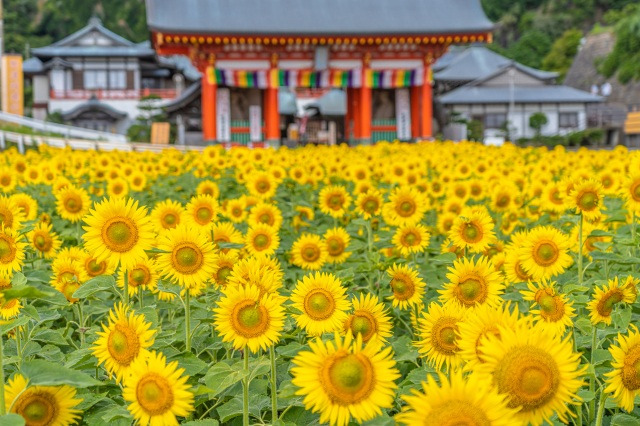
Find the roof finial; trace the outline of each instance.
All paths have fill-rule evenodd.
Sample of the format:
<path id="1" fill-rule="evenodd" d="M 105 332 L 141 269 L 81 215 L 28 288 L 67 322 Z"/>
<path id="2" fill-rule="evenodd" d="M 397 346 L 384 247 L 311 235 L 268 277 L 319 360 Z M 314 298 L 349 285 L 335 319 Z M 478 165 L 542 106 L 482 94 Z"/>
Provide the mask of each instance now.
<path id="1" fill-rule="evenodd" d="M 90 26 L 100 26 L 102 25 L 102 21 L 99 16 L 97 16 L 94 12 L 90 18 L 88 23 L 89 23 Z"/>

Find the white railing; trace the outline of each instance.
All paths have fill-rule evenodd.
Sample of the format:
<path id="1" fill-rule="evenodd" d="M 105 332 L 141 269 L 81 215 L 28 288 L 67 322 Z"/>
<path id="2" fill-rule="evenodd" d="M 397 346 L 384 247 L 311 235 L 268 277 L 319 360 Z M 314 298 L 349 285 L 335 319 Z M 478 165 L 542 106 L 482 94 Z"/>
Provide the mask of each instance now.
<path id="1" fill-rule="evenodd" d="M 76 150 L 120 151 L 133 152 L 133 151 L 140 152 L 148 151 L 153 152 L 161 152 L 166 149 L 174 149 L 182 152 L 189 151 L 200 151 L 204 150 L 205 146 L 167 145 L 156 145 L 148 143 L 136 143 L 106 142 L 91 140 L 28 135 L 20 133 L 5 131 L 0 131 L 0 149 L 5 150 L 10 142 L 15 143 L 20 153 L 24 153 L 27 147 L 36 147 L 42 145 L 58 148 L 70 148 Z"/>
<path id="2" fill-rule="evenodd" d="M 4 112 L 0 112 L 0 122 L 6 122 L 27 127 L 37 131 L 55 133 L 63 135 L 68 138 L 73 138 L 93 140 L 101 140 L 119 143 L 127 143 L 126 135 L 118 134 L 87 129 L 48 122 L 12 114 Z"/>

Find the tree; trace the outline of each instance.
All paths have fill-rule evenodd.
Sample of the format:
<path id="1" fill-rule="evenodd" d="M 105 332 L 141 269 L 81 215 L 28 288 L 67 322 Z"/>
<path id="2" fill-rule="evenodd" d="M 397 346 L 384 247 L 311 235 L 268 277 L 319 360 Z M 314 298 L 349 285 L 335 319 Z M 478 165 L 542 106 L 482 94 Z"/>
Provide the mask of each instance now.
<path id="1" fill-rule="evenodd" d="M 525 33 L 518 41 L 511 45 L 507 51 L 509 56 L 516 61 L 534 68 L 540 68 L 542 64 L 542 60 L 550 50 L 552 42 L 551 38 L 544 32 L 537 30 L 530 30 Z"/>
<path id="2" fill-rule="evenodd" d="M 555 71 L 559 73 L 560 80 L 563 80 L 572 63 L 577 52 L 583 35 L 581 31 L 577 29 L 566 30 L 561 37 L 554 42 L 549 53 L 545 57 L 542 62 L 543 69 L 551 71 Z"/>
<path id="3" fill-rule="evenodd" d="M 607 77 L 616 75 L 619 81 L 624 84 L 628 83 L 631 79 L 640 79 L 640 4 L 626 6 L 622 18 L 615 27 L 616 41 L 612 51 L 601 64 L 599 71 Z"/>
<path id="4" fill-rule="evenodd" d="M 540 140 L 541 133 L 542 127 L 548 123 L 548 118 L 544 113 L 540 112 L 536 112 L 530 116 L 529 121 L 529 127 L 533 129 L 535 133 L 535 139 Z"/>

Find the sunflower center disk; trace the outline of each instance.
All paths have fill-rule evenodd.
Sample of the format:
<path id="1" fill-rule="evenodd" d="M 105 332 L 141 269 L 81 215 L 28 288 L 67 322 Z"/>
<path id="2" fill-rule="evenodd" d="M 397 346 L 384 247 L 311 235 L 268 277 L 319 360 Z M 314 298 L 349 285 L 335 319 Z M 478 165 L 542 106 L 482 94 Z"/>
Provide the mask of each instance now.
<path id="1" fill-rule="evenodd" d="M 632 391 L 640 390 L 640 343 L 630 348 L 625 356 L 624 363 L 622 370 L 622 381 L 625 388 Z"/>
<path id="2" fill-rule="evenodd" d="M 367 200 L 364 205 L 364 210 L 369 213 L 371 213 L 377 210 L 378 206 L 378 203 L 374 200 Z"/>
<path id="3" fill-rule="evenodd" d="M 506 354 L 494 375 L 500 392 L 509 394 L 509 404 L 510 408 L 522 407 L 522 411 L 530 411 L 542 406 L 552 399 L 557 392 L 560 382 L 560 373 L 556 362 L 548 353 L 539 348 L 527 345 L 513 348 Z"/>
<path id="4" fill-rule="evenodd" d="M 394 278 L 391 282 L 391 286 L 393 291 L 396 298 L 401 300 L 405 300 L 409 298 L 413 295 L 413 286 L 405 280 L 398 278 Z"/>
<path id="5" fill-rule="evenodd" d="M 417 244 L 418 237 L 413 233 L 409 233 L 404 236 L 404 241 L 408 246 L 412 246 Z"/>
<path id="6" fill-rule="evenodd" d="M 124 252 L 130 250 L 137 240 L 137 231 L 134 224 L 128 219 L 122 218 L 116 218 L 107 223 L 104 241 L 108 248 L 117 252 Z"/>
<path id="7" fill-rule="evenodd" d="M 44 249 L 46 245 L 46 239 L 43 235 L 39 235 L 35 237 L 35 241 L 34 241 L 37 248 L 42 249 Z"/>
<path id="8" fill-rule="evenodd" d="M 104 269 L 105 263 L 103 262 L 97 263 L 95 259 L 93 259 L 88 263 L 88 268 L 92 273 L 96 273 L 101 271 Z"/>
<path id="9" fill-rule="evenodd" d="M 474 304 L 477 302 L 482 302 L 486 296 L 483 291 L 485 286 L 481 282 L 476 279 L 467 279 L 459 285 L 460 293 L 463 303 L 468 304 Z"/>
<path id="10" fill-rule="evenodd" d="M 463 233 L 466 241 L 469 242 L 473 243 L 477 242 L 482 238 L 482 234 L 480 228 L 479 230 L 478 226 L 472 223 L 467 223 L 465 226 Z"/>
<path id="11" fill-rule="evenodd" d="M 112 357 L 121 365 L 129 365 L 138 355 L 140 348 L 140 343 L 136 332 L 128 327 L 120 324 L 116 324 L 115 329 L 110 333 L 108 341 L 108 349 Z"/>
<path id="12" fill-rule="evenodd" d="M 323 373 L 323 384 L 330 395 L 332 400 L 339 404 L 344 405 L 355 403 L 365 398 L 371 394 L 375 385 L 374 372 L 369 360 L 365 357 L 353 354 L 345 354 L 341 356 L 339 354 Z"/>
<path id="13" fill-rule="evenodd" d="M 306 246 L 302 251 L 302 256 L 305 261 L 310 262 L 317 261 L 320 256 L 320 252 L 317 247 L 313 246 Z"/>
<path id="14" fill-rule="evenodd" d="M 341 255 L 344 250 L 344 246 L 340 240 L 334 238 L 329 240 L 328 245 L 329 252 L 332 256 Z"/>
<path id="15" fill-rule="evenodd" d="M 267 246 L 269 241 L 269 239 L 266 235 L 260 234 L 254 240 L 255 246 L 259 248 L 263 248 Z"/>
<path id="16" fill-rule="evenodd" d="M 490 425 L 492 422 L 488 419 L 484 410 L 477 407 L 469 403 L 469 401 L 450 400 L 438 405 L 433 406 L 429 414 L 429 424 L 453 426 L 473 426 Z"/>
<path id="17" fill-rule="evenodd" d="M 49 424 L 55 416 L 57 405 L 53 396 L 46 392 L 41 392 L 39 393 L 23 394 L 15 404 L 16 407 L 15 412 L 24 417 L 28 425 L 43 426 Z"/>
<path id="18" fill-rule="evenodd" d="M 270 214 L 266 213 L 260 215 L 259 220 L 261 223 L 267 224 L 271 224 L 272 222 L 272 218 Z"/>
<path id="19" fill-rule="evenodd" d="M 82 204 L 80 200 L 74 197 L 73 198 L 69 198 L 65 201 L 64 205 L 67 210 L 68 211 L 72 213 L 76 213 L 80 211 L 82 207 Z"/>
<path id="20" fill-rule="evenodd" d="M 143 269 L 137 268 L 132 271 L 130 277 L 131 277 L 131 281 L 137 286 L 145 284 L 146 280 L 147 274 Z"/>
<path id="21" fill-rule="evenodd" d="M 547 314 L 550 314 L 556 311 L 556 305 L 555 298 L 550 295 L 546 294 L 539 298 L 538 303 L 543 311 Z"/>
<path id="22" fill-rule="evenodd" d="M 398 214 L 399 214 L 404 217 L 405 217 L 409 216 L 414 213 L 415 209 L 415 205 L 413 202 L 409 201 L 404 201 L 400 204 Z"/>
<path id="23" fill-rule="evenodd" d="M 197 210 L 196 214 L 197 218 L 200 223 L 206 223 L 210 221 L 213 215 L 213 213 L 209 208 L 205 207 L 202 207 Z"/>
<path id="24" fill-rule="evenodd" d="M 140 380 L 137 386 L 136 391 L 137 400 L 143 410 L 150 415 L 160 415 L 170 410 L 173 405 L 174 399 L 173 392 L 169 383 L 165 378 L 149 372 L 147 375 Z"/>
<path id="25" fill-rule="evenodd" d="M 196 247 L 188 246 L 179 247 L 175 252 L 176 268 L 179 272 L 184 273 L 192 273 L 199 269 L 199 267 L 202 261 L 201 254 Z"/>
<path id="26" fill-rule="evenodd" d="M 536 250 L 538 264 L 545 266 L 553 264 L 557 259 L 559 254 L 556 246 L 551 243 L 546 242 L 539 245 L 537 251 Z"/>
<path id="27" fill-rule="evenodd" d="M 579 204 L 582 210 L 590 211 L 595 209 L 598 204 L 598 197 L 596 193 L 590 192 L 585 192 L 580 198 Z"/>
<path id="28" fill-rule="evenodd" d="M 165 224 L 170 225 L 176 224 L 177 218 L 174 214 L 170 213 L 164 216 L 164 220 Z"/>
<path id="29" fill-rule="evenodd" d="M 603 316 L 610 316 L 613 310 L 615 305 L 623 300 L 623 295 L 620 290 L 615 290 L 604 297 L 598 305 L 598 313 Z"/>
<path id="30" fill-rule="evenodd" d="M 11 254 L 12 250 L 11 249 L 11 245 L 8 241 L 4 239 L 0 239 L 0 259 L 4 259 L 6 257 Z"/>
<path id="31" fill-rule="evenodd" d="M 369 314 L 363 312 L 359 312 L 354 314 L 351 320 L 350 327 L 354 335 L 361 334 L 364 341 L 368 341 L 375 332 L 375 324 Z"/>
<path id="32" fill-rule="evenodd" d="M 335 305 L 332 296 L 324 290 L 318 289 L 306 296 L 305 303 L 305 309 L 308 316 L 315 320 L 324 320 L 330 317 L 335 309 Z"/>
<path id="33" fill-rule="evenodd" d="M 640 182 L 638 183 L 636 183 L 632 189 L 631 194 L 632 192 L 632 196 L 636 201 L 640 201 Z"/>
<path id="34" fill-rule="evenodd" d="M 232 271 L 229 267 L 226 266 L 219 269 L 216 276 L 217 278 L 218 283 L 226 283 L 228 279 L 228 278 Z"/>
<path id="35" fill-rule="evenodd" d="M 343 198 L 339 195 L 333 195 L 329 198 L 328 203 L 333 209 L 337 210 L 341 207 L 343 203 Z"/>
<path id="36" fill-rule="evenodd" d="M 260 336 L 267 330 L 269 323 L 269 316 L 265 307 L 257 305 L 255 301 L 251 300 L 247 300 L 240 303 L 235 307 L 232 322 L 236 332 L 246 338 L 251 338 Z"/>

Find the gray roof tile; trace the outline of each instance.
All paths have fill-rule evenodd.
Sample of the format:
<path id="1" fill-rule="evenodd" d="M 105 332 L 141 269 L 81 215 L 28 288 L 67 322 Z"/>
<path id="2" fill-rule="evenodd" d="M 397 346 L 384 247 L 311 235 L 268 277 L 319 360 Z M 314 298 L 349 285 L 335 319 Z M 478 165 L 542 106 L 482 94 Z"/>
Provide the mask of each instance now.
<path id="1" fill-rule="evenodd" d="M 587 92 L 579 90 L 566 86 L 545 85 L 547 86 L 526 86 L 528 87 L 516 86 L 514 89 L 514 97 L 515 103 L 584 103 L 601 102 L 602 98 Z M 443 104 L 500 104 L 509 103 L 511 98 L 510 88 L 508 86 L 500 87 L 489 87 L 463 86 L 441 96 L 439 101 Z"/>

